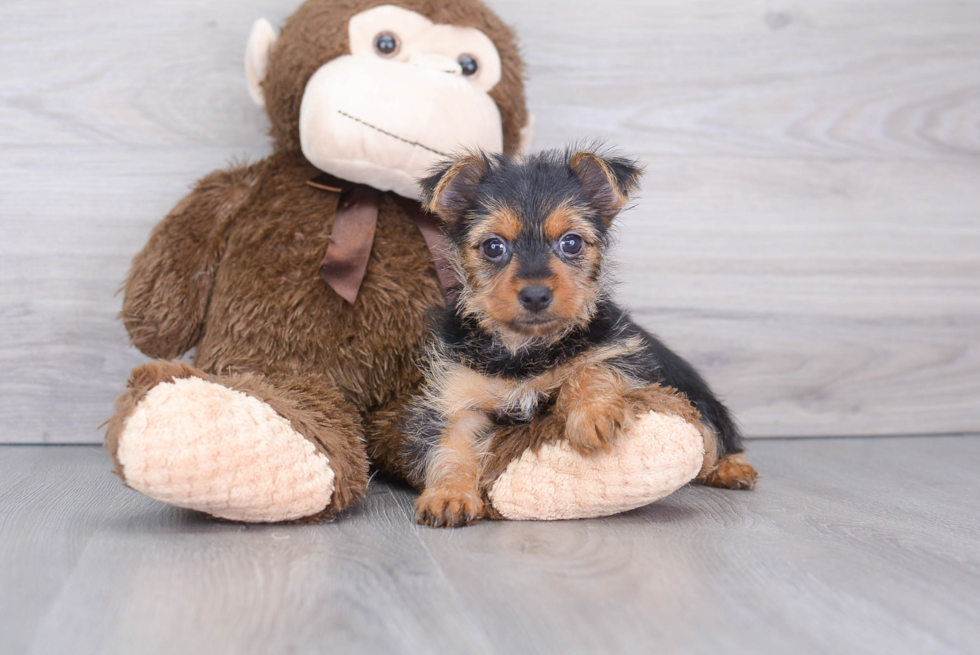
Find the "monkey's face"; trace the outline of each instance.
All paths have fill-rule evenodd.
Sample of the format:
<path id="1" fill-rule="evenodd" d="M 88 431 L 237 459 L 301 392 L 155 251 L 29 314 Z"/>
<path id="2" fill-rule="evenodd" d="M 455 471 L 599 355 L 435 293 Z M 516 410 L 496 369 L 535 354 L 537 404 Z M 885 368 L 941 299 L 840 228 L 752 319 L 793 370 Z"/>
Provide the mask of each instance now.
<path id="1" fill-rule="evenodd" d="M 504 144 L 500 109 L 488 93 L 501 81 L 501 58 L 492 40 L 477 28 L 437 24 L 418 13 L 392 4 L 364 10 L 351 18 L 347 24 L 349 52 L 326 62 L 310 77 L 303 94 L 299 114 L 299 140 L 302 153 L 315 167 L 340 177 L 416 199 L 420 193 L 416 182 L 433 164 L 464 148 L 476 148 L 486 152 L 502 152 Z M 270 51 L 275 43 L 274 34 L 266 47 Z"/>

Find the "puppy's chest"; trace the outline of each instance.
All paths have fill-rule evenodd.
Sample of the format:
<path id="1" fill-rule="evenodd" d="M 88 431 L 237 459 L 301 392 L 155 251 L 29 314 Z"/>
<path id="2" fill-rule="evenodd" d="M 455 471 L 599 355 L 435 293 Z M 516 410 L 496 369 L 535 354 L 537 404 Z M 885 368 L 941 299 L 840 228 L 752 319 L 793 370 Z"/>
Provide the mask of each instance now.
<path id="1" fill-rule="evenodd" d="M 491 402 L 484 410 L 495 424 L 516 424 L 530 422 L 534 416 L 547 410 L 554 403 L 554 396 L 557 390 L 546 388 L 540 384 L 525 383 L 511 385 L 502 393 L 491 396 Z"/>
<path id="2" fill-rule="evenodd" d="M 530 378 L 511 378 L 487 375 L 460 364 L 449 367 L 440 378 L 437 394 L 449 413 L 460 411 L 473 411 L 484 413 L 497 423 L 521 423 L 530 421 L 538 413 L 544 411 L 553 403 L 565 376 L 558 371 L 549 371 L 542 375 Z"/>

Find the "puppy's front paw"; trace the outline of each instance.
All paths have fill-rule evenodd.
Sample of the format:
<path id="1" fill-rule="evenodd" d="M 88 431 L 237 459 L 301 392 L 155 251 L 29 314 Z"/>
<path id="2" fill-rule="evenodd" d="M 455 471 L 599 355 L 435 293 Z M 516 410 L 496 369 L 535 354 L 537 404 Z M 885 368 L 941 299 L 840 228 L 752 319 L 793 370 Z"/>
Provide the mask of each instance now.
<path id="1" fill-rule="evenodd" d="M 569 412 L 566 421 L 565 435 L 573 447 L 584 454 L 609 447 L 615 440 L 620 432 L 628 429 L 632 422 L 633 416 L 625 399 L 620 396 L 581 402 Z"/>
<path id="2" fill-rule="evenodd" d="M 468 525 L 485 516 L 485 506 L 478 494 L 471 492 L 461 493 L 455 490 L 436 489 L 428 489 L 415 501 L 416 519 L 419 524 L 434 527 L 460 527 Z"/>

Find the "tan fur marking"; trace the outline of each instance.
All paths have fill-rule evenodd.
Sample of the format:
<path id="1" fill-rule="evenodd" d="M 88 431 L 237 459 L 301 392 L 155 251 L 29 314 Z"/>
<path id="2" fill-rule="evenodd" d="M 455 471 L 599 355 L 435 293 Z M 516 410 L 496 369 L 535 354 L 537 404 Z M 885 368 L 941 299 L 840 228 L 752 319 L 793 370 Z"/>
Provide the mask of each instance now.
<path id="1" fill-rule="evenodd" d="M 507 394 L 507 385 L 501 380 L 483 375 L 459 364 L 452 363 L 431 374 L 430 378 L 438 376 L 439 397 L 435 398 L 436 404 L 445 416 L 452 417 L 473 411 L 489 412 L 493 410 L 499 399 Z"/>
<path id="2" fill-rule="evenodd" d="M 607 366 L 596 365 L 580 368 L 562 387 L 558 396 L 556 410 L 565 416 L 566 422 L 565 436 L 574 448 L 584 453 L 607 448 L 614 442 L 621 432 L 628 430 L 634 417 L 629 410 L 625 395 L 635 385 L 619 371 Z"/>
<path id="3" fill-rule="evenodd" d="M 567 204 L 562 204 L 552 211 L 546 218 L 543 224 L 543 230 L 547 239 L 553 242 L 558 240 L 566 233 L 573 230 L 579 232 L 588 242 L 594 242 L 595 238 L 594 231 L 588 220 L 581 216 L 577 210 Z"/>
<path id="4" fill-rule="evenodd" d="M 512 260 L 504 270 L 488 280 L 479 288 L 475 289 L 472 298 L 473 302 L 483 315 L 481 322 L 485 328 L 498 333 L 506 331 L 507 327 L 513 325 L 524 316 L 524 311 L 519 302 L 518 297 L 519 291 L 527 282 L 516 278 L 517 260 Z"/>
<path id="5" fill-rule="evenodd" d="M 588 249 L 582 257 L 586 264 L 581 268 L 574 268 L 555 260 L 551 266 L 555 274 L 550 281 L 554 300 L 549 308 L 550 314 L 558 319 L 565 326 L 581 325 L 591 318 L 599 289 L 589 278 L 594 267 L 598 265 L 599 255 L 597 249 Z"/>
<path id="6" fill-rule="evenodd" d="M 754 488 L 759 475 L 752 465 L 746 461 L 743 452 L 724 456 L 717 462 L 717 466 L 703 479 L 703 483 L 707 486 L 730 489 L 750 490 Z"/>
<path id="7" fill-rule="evenodd" d="M 633 352 L 642 346 L 642 342 L 638 336 L 594 348 L 565 363 L 546 372 L 534 380 L 535 386 L 543 390 L 556 390 L 574 376 L 588 375 L 591 368 L 603 367 L 604 363 L 610 360 Z"/>
<path id="8" fill-rule="evenodd" d="M 429 402 L 451 421 L 469 420 L 475 415 L 484 416 L 498 412 L 519 416 L 532 416 L 541 399 L 557 396 L 556 414 L 559 419 L 553 427 L 556 433 L 565 432 L 575 447 L 584 452 L 602 448 L 612 443 L 620 431 L 628 429 L 632 422 L 628 395 L 639 387 L 639 383 L 604 362 L 634 350 L 640 345 L 636 339 L 629 339 L 592 350 L 533 379 L 521 381 L 483 375 L 455 362 L 446 361 L 434 353 L 429 374 Z"/>
<path id="9" fill-rule="evenodd" d="M 482 456 L 477 447 L 477 441 L 482 430 L 489 426 L 489 422 L 484 414 L 477 412 L 460 412 L 447 430 L 427 463 L 424 491 L 415 503 L 417 521 L 421 524 L 437 527 L 457 527 L 468 524 L 483 517 L 485 513 L 483 501 L 479 492 L 479 482 Z"/>
<path id="10" fill-rule="evenodd" d="M 447 417 L 461 416 L 469 412 L 494 412 L 504 408 L 533 407 L 539 399 L 552 396 L 574 376 L 588 377 L 593 368 L 607 368 L 602 363 L 633 351 L 641 345 L 638 338 L 631 338 L 589 350 L 581 355 L 534 378 L 526 380 L 517 380 L 483 375 L 463 365 L 443 359 L 438 353 L 430 353 L 432 365 L 429 371 L 430 401 Z M 636 386 L 631 381 L 624 389 L 628 392 Z"/>
<path id="11" fill-rule="evenodd" d="M 511 242 L 516 239 L 521 229 L 521 223 L 517 217 L 511 210 L 504 208 L 495 208 L 491 212 L 489 221 L 485 225 L 485 229 Z"/>

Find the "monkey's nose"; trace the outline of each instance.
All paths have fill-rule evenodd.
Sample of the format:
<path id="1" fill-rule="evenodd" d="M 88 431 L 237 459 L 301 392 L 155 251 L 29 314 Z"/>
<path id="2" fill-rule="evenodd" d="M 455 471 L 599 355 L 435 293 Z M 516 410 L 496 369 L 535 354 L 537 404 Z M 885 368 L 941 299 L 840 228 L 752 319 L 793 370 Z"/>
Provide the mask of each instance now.
<path id="1" fill-rule="evenodd" d="M 413 53 L 409 59 L 409 63 L 417 66 L 454 74 L 462 74 L 462 67 L 458 61 L 447 56 L 437 54 L 425 53 Z"/>
<path id="2" fill-rule="evenodd" d="M 519 292 L 518 297 L 520 302 L 524 308 L 533 313 L 539 313 L 551 304 L 553 297 L 552 291 L 547 286 L 539 285 L 532 285 L 524 288 Z"/>

